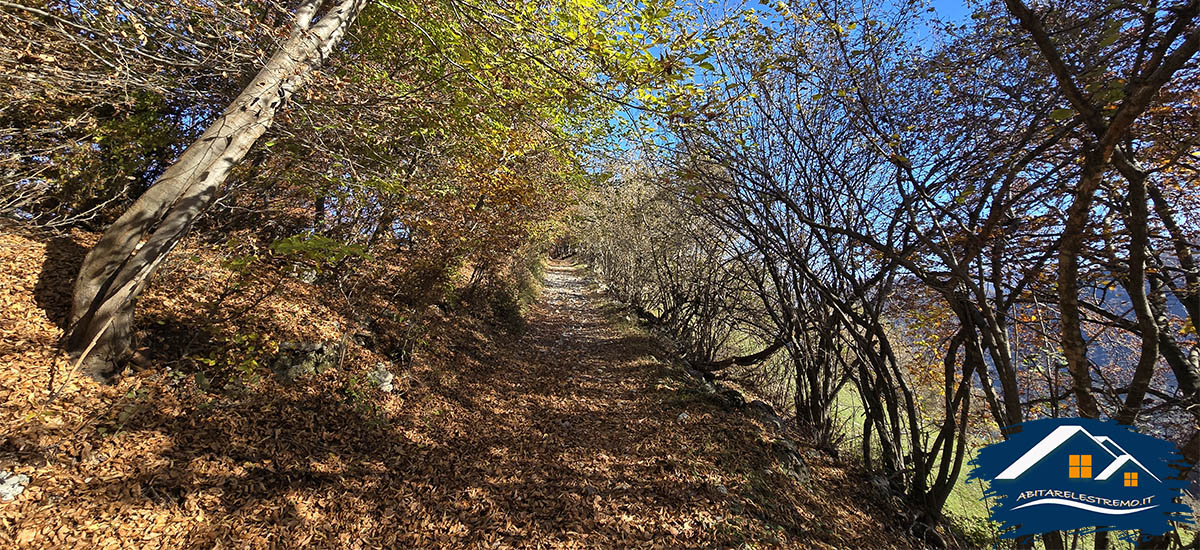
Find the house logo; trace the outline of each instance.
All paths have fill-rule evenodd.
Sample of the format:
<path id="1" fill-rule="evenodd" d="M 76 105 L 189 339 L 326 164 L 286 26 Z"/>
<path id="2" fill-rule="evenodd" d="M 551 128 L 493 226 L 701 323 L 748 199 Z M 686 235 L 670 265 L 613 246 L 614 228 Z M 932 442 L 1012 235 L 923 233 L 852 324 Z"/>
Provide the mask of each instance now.
<path id="1" fill-rule="evenodd" d="M 1187 466 L 1173 443 L 1143 434 L 1111 421 L 1071 418 L 1037 420 L 1017 425 L 1019 431 L 1006 440 L 983 448 L 972 462 L 969 479 L 987 482 L 985 499 L 991 502 L 992 519 L 1000 523 L 1006 539 L 1058 530 L 1128 530 L 1157 535 L 1173 529 L 1171 522 L 1190 522 L 1190 508 L 1178 501 L 1187 482 L 1178 476 Z"/>

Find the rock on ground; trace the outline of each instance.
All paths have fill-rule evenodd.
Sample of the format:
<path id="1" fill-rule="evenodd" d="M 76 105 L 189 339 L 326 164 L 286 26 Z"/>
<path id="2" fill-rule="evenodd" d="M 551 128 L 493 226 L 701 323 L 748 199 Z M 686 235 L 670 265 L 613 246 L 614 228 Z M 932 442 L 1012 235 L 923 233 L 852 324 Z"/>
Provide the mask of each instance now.
<path id="1" fill-rule="evenodd" d="M 15 474 L 5 471 L 0 471 L 0 500 L 5 501 L 12 501 L 18 496 L 23 493 L 30 479 L 29 477 L 23 474 Z"/>

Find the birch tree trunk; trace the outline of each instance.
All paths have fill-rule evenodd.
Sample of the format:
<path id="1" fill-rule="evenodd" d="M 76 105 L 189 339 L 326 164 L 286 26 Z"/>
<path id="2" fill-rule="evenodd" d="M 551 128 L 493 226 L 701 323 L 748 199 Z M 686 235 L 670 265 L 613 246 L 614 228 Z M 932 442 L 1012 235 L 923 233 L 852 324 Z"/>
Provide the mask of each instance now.
<path id="1" fill-rule="evenodd" d="M 85 258 L 75 283 L 69 331 L 63 344 L 89 375 L 102 379 L 130 354 L 134 303 L 164 258 L 177 245 L 211 201 L 231 171 L 269 127 L 280 108 L 332 52 L 368 0 L 306 0 L 297 8 L 292 32 L 246 88 L 210 126 L 106 232 Z"/>

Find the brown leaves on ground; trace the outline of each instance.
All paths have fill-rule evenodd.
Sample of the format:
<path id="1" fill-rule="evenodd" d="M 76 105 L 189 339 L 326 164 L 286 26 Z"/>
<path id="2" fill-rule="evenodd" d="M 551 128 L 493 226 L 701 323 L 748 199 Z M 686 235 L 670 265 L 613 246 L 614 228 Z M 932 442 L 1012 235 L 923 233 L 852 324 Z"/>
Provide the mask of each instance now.
<path id="1" fill-rule="evenodd" d="M 779 471 L 762 427 L 690 391 L 678 371 L 655 359 L 655 344 L 640 332 L 618 328 L 572 268 L 551 266 L 542 302 L 533 308 L 524 334 L 514 335 L 470 318 L 438 318 L 412 366 L 398 373 L 396 392 L 386 395 L 363 382 L 377 357 L 361 349 L 348 354 L 343 367 L 287 387 L 268 377 L 212 394 L 160 365 L 126 376 L 112 387 L 68 377 L 69 363 L 54 350 L 69 300 L 70 281 L 88 238 L 46 240 L 0 233 L 0 469 L 30 475 L 30 487 L 13 502 L 0 503 L 0 545 L 34 548 L 114 547 L 565 548 L 878 547 L 904 545 L 906 539 L 888 527 L 892 512 L 874 506 L 855 468 L 812 457 L 813 489 L 802 488 Z M 289 320 L 269 330 L 331 332 L 337 314 L 309 288 L 264 301 L 268 319 Z M 167 300 L 183 309 L 207 289 L 202 279 L 150 292 L 145 317 L 170 316 Z M 66 384 L 60 397 L 47 403 L 51 389 Z"/>

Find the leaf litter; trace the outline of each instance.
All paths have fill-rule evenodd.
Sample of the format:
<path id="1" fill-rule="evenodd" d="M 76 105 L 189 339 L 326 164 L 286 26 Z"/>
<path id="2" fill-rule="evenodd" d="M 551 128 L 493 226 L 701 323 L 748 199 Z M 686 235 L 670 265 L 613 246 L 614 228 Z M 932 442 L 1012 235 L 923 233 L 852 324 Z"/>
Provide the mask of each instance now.
<path id="1" fill-rule="evenodd" d="M 24 548 L 330 547 L 335 548 L 847 548 L 908 546 L 895 512 L 864 488 L 864 474 L 854 465 L 812 456 L 813 484 L 803 487 L 777 469 L 765 427 L 699 393 L 676 389 L 689 383 L 679 369 L 654 358 L 663 354 L 650 336 L 626 325 L 573 267 L 551 264 L 541 302 L 531 308 L 525 330 L 517 334 L 472 316 L 433 315 L 427 340 L 387 393 L 360 383 L 384 357 L 352 345 L 342 367 L 287 386 L 268 376 L 226 392 L 204 391 L 193 377 L 181 378 L 175 365 L 156 364 L 104 386 L 69 374 L 70 362 L 55 348 L 68 310 L 74 269 L 96 236 L 83 233 L 56 237 L 0 233 L 0 470 L 30 479 L 23 493 L 0 506 L 0 545 Z M 220 331 L 257 330 L 283 338 L 335 338 L 346 321 L 334 300 L 297 281 L 285 293 L 255 306 L 259 315 L 243 326 L 222 326 Z M 205 299 L 219 290 L 205 278 L 165 276 L 147 292 L 138 323 L 163 332 L 181 319 L 203 319 Z M 64 391 L 47 402 L 54 387 Z"/>

